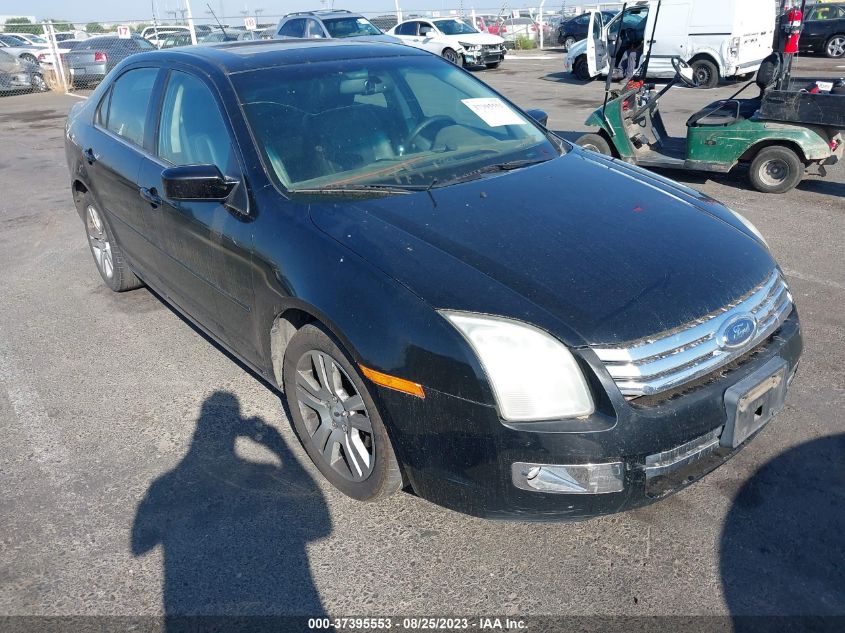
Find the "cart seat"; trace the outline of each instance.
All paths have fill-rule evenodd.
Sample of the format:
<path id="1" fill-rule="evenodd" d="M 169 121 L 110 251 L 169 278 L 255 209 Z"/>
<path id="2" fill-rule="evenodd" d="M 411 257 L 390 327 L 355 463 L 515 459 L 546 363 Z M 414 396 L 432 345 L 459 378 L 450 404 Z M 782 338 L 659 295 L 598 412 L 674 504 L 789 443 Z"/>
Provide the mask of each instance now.
<path id="1" fill-rule="evenodd" d="M 710 104 L 692 116 L 687 122 L 687 127 L 695 127 L 728 126 L 745 119 L 751 118 L 761 107 L 762 99 L 758 98 L 746 99 L 720 100 Z"/>

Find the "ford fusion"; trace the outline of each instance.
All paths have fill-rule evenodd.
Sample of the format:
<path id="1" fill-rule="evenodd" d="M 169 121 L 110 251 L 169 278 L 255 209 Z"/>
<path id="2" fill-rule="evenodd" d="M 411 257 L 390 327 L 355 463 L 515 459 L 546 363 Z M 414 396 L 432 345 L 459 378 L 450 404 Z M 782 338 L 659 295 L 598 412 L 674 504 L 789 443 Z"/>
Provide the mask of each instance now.
<path id="1" fill-rule="evenodd" d="M 123 292 L 145 284 L 284 394 L 295 430 L 312 462 L 333 485 L 356 500 L 378 500 L 404 488 L 443 506 L 474 515 L 500 518 L 575 519 L 632 508 L 657 500 L 702 477 L 745 446 L 783 405 L 802 350 L 798 316 L 782 273 L 758 231 L 742 217 L 699 193 L 612 159 L 577 149 L 548 132 L 537 120 L 455 65 L 415 48 L 387 44 L 290 40 L 225 44 L 137 54 L 121 63 L 86 101 L 69 114 L 66 143 L 72 191 L 99 274 L 110 289 Z"/>

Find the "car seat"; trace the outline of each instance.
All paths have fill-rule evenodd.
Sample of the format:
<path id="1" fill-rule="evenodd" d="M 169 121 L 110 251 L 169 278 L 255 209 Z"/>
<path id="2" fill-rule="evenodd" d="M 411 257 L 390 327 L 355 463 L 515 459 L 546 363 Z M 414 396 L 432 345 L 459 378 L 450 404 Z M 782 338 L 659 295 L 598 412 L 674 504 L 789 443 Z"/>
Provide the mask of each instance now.
<path id="1" fill-rule="evenodd" d="M 713 102 L 690 117 L 687 123 L 687 127 L 724 127 L 752 117 L 761 107 L 763 95 L 773 87 L 779 78 L 783 62 L 781 53 L 773 53 L 763 61 L 757 74 L 755 82 L 760 90 L 759 97 L 744 99 L 729 99 Z"/>

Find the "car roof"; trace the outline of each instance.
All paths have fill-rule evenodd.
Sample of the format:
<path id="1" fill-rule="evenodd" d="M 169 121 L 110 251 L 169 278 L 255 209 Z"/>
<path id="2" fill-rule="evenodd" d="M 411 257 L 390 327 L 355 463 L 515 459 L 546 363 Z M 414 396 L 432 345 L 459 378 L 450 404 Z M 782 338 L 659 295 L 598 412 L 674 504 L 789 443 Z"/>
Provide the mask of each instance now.
<path id="1" fill-rule="evenodd" d="M 341 9 L 337 9 L 331 10 L 328 9 L 324 10 L 318 10 L 302 12 L 294 12 L 285 15 L 282 19 L 299 16 L 307 16 L 316 17 L 321 19 L 343 17 L 363 17 L 361 14 Z"/>
<path id="2" fill-rule="evenodd" d="M 186 62 L 207 68 L 215 67 L 226 74 L 313 62 L 392 57 L 426 57 L 430 55 L 424 51 L 400 44 L 371 41 L 350 41 L 334 39 L 292 39 L 234 41 L 199 45 L 181 48 L 145 52 L 133 55 L 132 60 L 153 60 Z"/>

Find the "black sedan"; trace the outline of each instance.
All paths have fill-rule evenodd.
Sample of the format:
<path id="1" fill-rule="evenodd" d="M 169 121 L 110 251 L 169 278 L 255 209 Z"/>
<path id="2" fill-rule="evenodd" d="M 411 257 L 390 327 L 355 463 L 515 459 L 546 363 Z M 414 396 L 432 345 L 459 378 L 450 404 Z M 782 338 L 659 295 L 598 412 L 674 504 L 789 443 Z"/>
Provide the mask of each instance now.
<path id="1" fill-rule="evenodd" d="M 802 348 L 798 317 L 785 281 L 760 234 L 744 218 L 706 197 L 668 180 L 566 143 L 482 82 L 448 61 L 411 47 L 332 40 L 287 40 L 183 48 L 136 55 L 117 67 L 87 101 L 77 104 L 69 115 L 66 149 L 73 195 L 101 278 L 115 292 L 146 284 L 261 376 L 288 401 L 293 426 L 312 460 L 333 485 L 357 500 L 379 500 L 404 487 L 445 507 L 485 517 L 573 519 L 644 505 L 696 480 L 737 452 L 781 409 Z"/>
<path id="2" fill-rule="evenodd" d="M 586 38 L 588 32 L 590 20 L 590 12 L 569 19 L 561 23 L 558 29 L 558 44 L 567 49 L 577 42 Z M 611 11 L 600 11 L 604 25 L 608 22 L 615 16 L 617 12 Z"/>
<path id="3" fill-rule="evenodd" d="M 831 58 L 840 58 L 845 57 L 845 3 L 839 4 L 818 4 L 808 11 L 799 43 L 801 53 L 819 53 Z"/>

